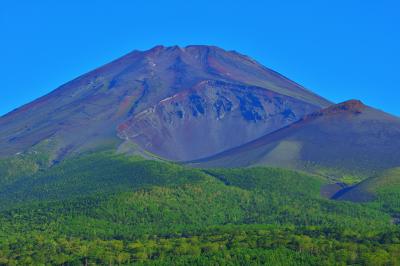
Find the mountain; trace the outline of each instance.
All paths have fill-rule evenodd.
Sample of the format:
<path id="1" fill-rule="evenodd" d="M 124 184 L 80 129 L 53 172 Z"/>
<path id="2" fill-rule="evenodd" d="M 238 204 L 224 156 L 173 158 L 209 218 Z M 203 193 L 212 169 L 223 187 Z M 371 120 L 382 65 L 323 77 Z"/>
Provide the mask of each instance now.
<path id="1" fill-rule="evenodd" d="M 400 221 L 398 169 L 393 169 L 352 187 L 337 192 L 331 200 L 326 192 L 336 193 L 338 184 L 332 190 L 332 182 L 324 176 L 286 169 L 260 167 L 240 168 L 199 169 L 164 160 L 148 160 L 143 157 L 161 157 L 173 160 L 191 160 L 205 156 L 210 159 L 197 161 L 197 165 L 248 166 L 259 164 L 279 165 L 314 171 L 366 171 L 370 174 L 378 169 L 398 165 L 399 151 L 399 119 L 355 101 L 334 105 L 243 55 L 208 46 L 168 47 L 159 46 L 144 52 L 136 51 L 64 85 L 51 93 L 0 118 L 0 265 L 319 265 L 398 265 L 400 261 L 399 245 Z M 348 195 L 357 192 L 361 195 L 368 194 L 367 202 L 360 204 Z M 216 156 L 209 155 L 228 149 Z"/>
<path id="2" fill-rule="evenodd" d="M 177 46 L 171 47 L 157 46 L 147 51 L 134 51 L 110 63 L 65 84 L 48 94 L 7 114 L 0 118 L 0 156 L 7 156 L 26 151 L 44 141 L 51 142 L 54 160 L 59 160 L 70 154 L 106 147 L 119 147 L 125 151 L 138 151 L 143 154 L 147 151 L 167 159 L 178 160 L 189 160 L 207 156 L 242 144 L 294 122 L 306 114 L 329 105 L 330 102 L 316 95 L 272 70 L 266 68 L 250 58 L 233 51 L 228 51 L 212 46 L 195 45 L 182 48 Z"/>
<path id="3" fill-rule="evenodd" d="M 306 116 L 300 120 L 286 127 L 246 144 L 221 153 L 211 157 L 192 162 L 193 165 L 205 167 L 231 167 L 259 165 L 269 165 L 296 168 L 335 177 L 340 176 L 344 173 L 362 176 L 369 176 L 381 170 L 400 166 L 400 119 L 365 105 L 361 101 L 351 100 L 346 102 L 334 105 Z"/>

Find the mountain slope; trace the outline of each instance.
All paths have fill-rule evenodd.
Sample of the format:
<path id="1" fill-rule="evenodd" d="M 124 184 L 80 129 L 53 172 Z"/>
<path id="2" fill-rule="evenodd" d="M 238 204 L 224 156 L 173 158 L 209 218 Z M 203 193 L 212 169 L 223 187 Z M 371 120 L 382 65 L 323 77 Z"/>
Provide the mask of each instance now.
<path id="1" fill-rule="evenodd" d="M 373 201 L 377 202 L 383 205 L 384 209 L 387 209 L 392 212 L 396 213 L 400 218 L 400 167 L 397 168 L 389 169 L 372 177 L 369 178 L 350 188 L 340 191 L 333 196 L 334 199 L 353 201 L 356 202 Z"/>
<path id="2" fill-rule="evenodd" d="M 153 161 L 106 152 L 100 152 L 67 159 L 45 171 L 39 172 L 0 189 L 0 264 L 9 265 L 86 265 L 95 264 L 182 265 L 251 265 L 255 263 L 263 265 L 292 265 L 331 265 L 335 264 L 374 265 L 397 265 L 399 260 L 398 245 L 399 231 L 387 213 L 372 206 L 322 198 L 319 193 L 321 186 L 327 182 L 324 178 L 288 170 L 258 167 L 249 169 L 214 169 L 206 171 L 188 168 L 176 164 Z"/>
<path id="3" fill-rule="evenodd" d="M 209 167 L 223 167 L 261 165 L 271 165 L 288 167 L 317 172 L 333 176 L 339 176 L 345 172 L 368 176 L 379 170 L 400 166 L 400 119 L 367 106 L 356 100 L 351 100 L 314 113 L 289 126 L 267 135 L 249 143 L 208 158 L 193 162 L 193 165 Z"/>
<path id="4" fill-rule="evenodd" d="M 166 47 L 158 46 L 145 52 L 136 51 L 65 84 L 49 94 L 15 110 L 0 118 L 0 156 L 7 156 L 28 150 L 34 145 L 46 140 L 52 140 L 55 144 L 53 157 L 55 161 L 73 153 L 106 147 L 115 147 L 125 140 L 125 144 L 133 142 L 138 144 L 141 150 L 147 150 L 170 159 L 188 160 L 209 155 L 242 144 L 288 124 L 308 113 L 330 104 L 329 102 L 273 71 L 266 68 L 246 56 L 211 46 Z M 170 149 L 174 146 L 160 147 L 159 142 L 177 143 L 188 127 L 193 127 L 202 135 L 202 139 L 192 139 L 183 143 L 184 151 Z M 232 120 L 237 120 L 241 127 L 235 129 L 239 136 L 230 142 L 224 142 L 225 136 L 214 136 L 210 133 L 216 126 L 219 135 L 225 135 L 232 130 Z M 216 146 L 205 150 L 200 147 L 209 141 Z M 180 127 L 172 129 L 173 123 L 180 123 Z M 163 134 L 158 134 L 159 130 L 166 131 L 166 140 Z M 143 138 L 144 135 L 150 135 L 150 138 Z M 204 123 L 210 127 L 203 128 Z"/>
<path id="5" fill-rule="evenodd" d="M 247 142 L 298 120 L 302 114 L 306 114 L 315 110 L 316 106 L 260 87 L 238 85 L 219 81 L 203 81 L 194 87 L 163 100 L 154 106 L 141 112 L 129 119 L 119 126 L 119 134 L 122 138 L 134 141 L 154 153 L 166 158 L 174 160 L 183 160 L 187 158 L 201 158 L 206 154 L 211 155 L 224 150 L 228 147 L 235 147 L 239 143 Z"/>

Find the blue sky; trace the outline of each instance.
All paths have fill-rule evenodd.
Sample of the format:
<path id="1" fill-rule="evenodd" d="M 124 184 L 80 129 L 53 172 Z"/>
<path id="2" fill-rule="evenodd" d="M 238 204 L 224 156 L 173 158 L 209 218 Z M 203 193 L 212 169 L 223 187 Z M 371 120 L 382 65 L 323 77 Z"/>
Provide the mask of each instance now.
<path id="1" fill-rule="evenodd" d="M 175 0 L 163 1 L 89 1 L 50 1 L 39 0 L 33 1 L 3 0 L 0 7 L 0 49 L 1 53 L 0 76 L 0 115 L 49 92 L 64 83 L 90 70 L 136 49 L 145 50 L 158 44 L 169 45 L 207 44 L 216 45 L 229 50 L 235 50 L 248 55 L 260 62 L 332 101 L 338 102 L 353 98 L 360 99 L 367 104 L 400 116 L 400 72 L 400 3 L 396 1 L 349 0 L 345 1 L 256 1 L 226 0 L 179 1 Z"/>

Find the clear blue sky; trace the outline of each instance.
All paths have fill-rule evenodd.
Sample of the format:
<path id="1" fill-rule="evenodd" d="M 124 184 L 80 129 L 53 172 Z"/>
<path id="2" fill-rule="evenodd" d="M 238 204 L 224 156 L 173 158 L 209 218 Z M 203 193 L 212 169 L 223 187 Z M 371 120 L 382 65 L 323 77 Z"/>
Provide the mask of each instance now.
<path id="1" fill-rule="evenodd" d="M 49 92 L 64 83 L 90 70 L 136 49 L 146 50 L 158 44 L 169 45 L 210 44 L 247 54 L 267 66 L 281 73 L 330 100 L 338 102 L 353 98 L 361 99 L 367 104 L 400 116 L 400 1 L 371 0 L 315 1 L 268 1 L 242 0 L 220 1 L 215 0 L 187 1 L 116 1 L 75 1 L 71 0 L 47 1 L 40 0 L 32 1 L 3 0 L 0 7 L 0 49 L 1 53 L 0 76 L 0 115 Z"/>

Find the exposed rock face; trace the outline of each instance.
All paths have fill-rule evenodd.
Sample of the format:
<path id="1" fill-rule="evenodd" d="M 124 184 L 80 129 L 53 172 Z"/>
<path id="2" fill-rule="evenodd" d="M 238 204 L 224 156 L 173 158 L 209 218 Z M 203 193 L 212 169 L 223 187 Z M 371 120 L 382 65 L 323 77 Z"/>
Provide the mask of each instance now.
<path id="1" fill-rule="evenodd" d="M 143 148 L 169 159 L 180 160 L 187 160 L 237 146 L 296 120 L 308 113 L 330 105 L 327 101 L 277 73 L 236 52 L 229 52 L 213 46 L 164 47 L 158 46 L 145 52 L 136 51 L 63 85 L 51 93 L 0 118 L 0 156 L 6 156 L 27 150 L 34 145 L 50 138 L 55 140 L 57 157 L 111 145 L 115 146 L 123 140 L 133 141 Z"/>
<path id="2" fill-rule="evenodd" d="M 213 154 L 245 143 L 296 121 L 304 114 L 315 110 L 316 106 L 290 97 L 279 94 L 263 88 L 246 86 L 214 81 L 203 81 L 193 87 L 162 100 L 154 106 L 139 113 L 128 120 L 119 127 L 120 136 L 133 141 L 150 151 L 172 160 L 183 160 L 201 158 L 208 154 Z"/>

